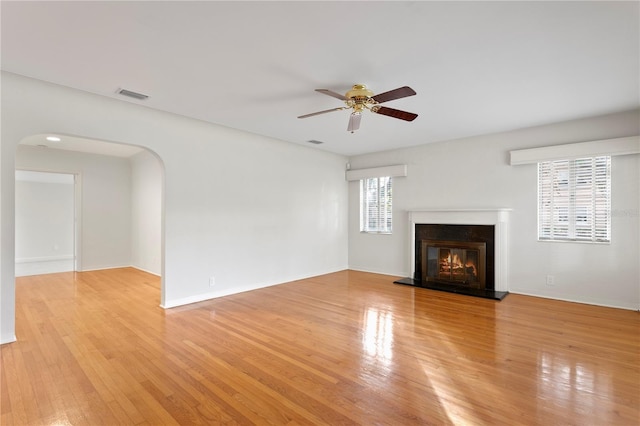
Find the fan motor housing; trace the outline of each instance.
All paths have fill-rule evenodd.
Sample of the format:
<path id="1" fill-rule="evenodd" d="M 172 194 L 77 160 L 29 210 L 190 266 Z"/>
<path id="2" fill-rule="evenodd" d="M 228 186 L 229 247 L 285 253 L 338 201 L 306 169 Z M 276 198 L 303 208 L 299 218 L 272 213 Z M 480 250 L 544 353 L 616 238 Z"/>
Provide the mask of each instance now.
<path id="1" fill-rule="evenodd" d="M 374 105 L 377 103 L 372 99 L 373 93 L 371 90 L 367 89 L 366 85 L 362 84 L 357 84 L 352 86 L 352 89 L 345 93 L 345 97 L 347 98 L 345 102 L 349 108 L 352 108 L 354 114 L 359 114 L 367 107 L 364 105 Z"/>
<path id="2" fill-rule="evenodd" d="M 345 97 L 349 99 L 360 100 L 357 98 L 362 98 L 367 99 L 372 97 L 373 93 L 371 90 L 367 89 L 366 85 L 361 84 L 353 85 L 352 89 L 345 93 Z"/>

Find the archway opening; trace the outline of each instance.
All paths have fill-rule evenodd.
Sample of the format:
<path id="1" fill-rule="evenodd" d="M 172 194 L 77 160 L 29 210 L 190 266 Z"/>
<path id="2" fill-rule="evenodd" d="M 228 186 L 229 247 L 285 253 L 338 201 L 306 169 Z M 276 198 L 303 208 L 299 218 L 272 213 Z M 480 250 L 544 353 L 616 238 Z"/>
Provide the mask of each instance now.
<path id="1" fill-rule="evenodd" d="M 160 304 L 164 303 L 164 166 L 158 155 L 144 147 L 68 135 L 38 134 L 23 139 L 17 147 L 15 166 L 16 170 L 23 170 L 73 175 L 76 180 L 76 225 L 74 229 L 74 270 L 78 272 L 125 267 L 132 267 L 160 277 Z M 16 248 L 20 244 L 24 247 L 24 241 L 16 241 Z"/>

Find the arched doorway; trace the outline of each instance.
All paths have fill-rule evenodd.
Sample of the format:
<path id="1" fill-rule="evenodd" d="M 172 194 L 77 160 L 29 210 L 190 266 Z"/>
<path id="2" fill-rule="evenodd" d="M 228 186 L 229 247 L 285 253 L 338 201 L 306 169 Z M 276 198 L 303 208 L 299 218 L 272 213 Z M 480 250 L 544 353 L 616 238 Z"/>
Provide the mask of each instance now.
<path id="1" fill-rule="evenodd" d="M 164 166 L 156 154 L 147 149 L 136 146 L 65 135 L 38 134 L 23 139 L 16 149 L 15 169 L 73 174 L 80 182 L 77 191 L 77 216 L 81 219 L 75 228 L 76 256 L 75 271 L 86 271 L 130 266 L 161 277 L 160 301 L 164 300 L 163 263 L 164 256 L 163 231 Z M 47 140 L 53 137 L 60 140 Z"/>

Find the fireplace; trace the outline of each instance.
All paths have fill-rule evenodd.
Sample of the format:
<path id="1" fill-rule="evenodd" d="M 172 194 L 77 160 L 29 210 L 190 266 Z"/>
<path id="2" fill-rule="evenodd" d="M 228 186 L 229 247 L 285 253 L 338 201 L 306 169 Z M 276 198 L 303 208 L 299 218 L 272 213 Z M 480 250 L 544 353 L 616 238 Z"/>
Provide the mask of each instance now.
<path id="1" fill-rule="evenodd" d="M 443 285 L 463 286 L 472 288 L 494 290 L 495 286 L 494 271 L 495 225 L 451 224 L 415 224 L 415 236 L 414 251 L 415 265 L 413 279 L 419 281 L 439 283 Z"/>
<path id="2" fill-rule="evenodd" d="M 507 234 L 509 209 L 483 209 L 481 210 L 426 210 L 409 212 L 409 263 L 410 277 L 395 281 L 397 283 L 467 294 L 500 300 L 508 294 L 507 275 Z"/>
<path id="3" fill-rule="evenodd" d="M 467 242 L 432 240 L 421 240 L 421 281 L 426 282 L 430 281 L 479 289 L 486 289 L 486 242 Z"/>

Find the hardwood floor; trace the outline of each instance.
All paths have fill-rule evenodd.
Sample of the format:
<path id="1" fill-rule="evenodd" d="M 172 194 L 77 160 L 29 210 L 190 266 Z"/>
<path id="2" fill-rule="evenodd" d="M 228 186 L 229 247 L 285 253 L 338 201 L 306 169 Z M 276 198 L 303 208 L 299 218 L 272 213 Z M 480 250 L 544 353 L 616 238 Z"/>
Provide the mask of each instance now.
<path id="1" fill-rule="evenodd" d="M 392 284 L 393 277 L 350 271 L 335 273 L 168 310 L 159 308 L 159 278 L 130 268 L 114 270 L 55 274 L 17 279 L 17 342 L 1 346 L 1 425 L 232 424 L 314 424 L 555 425 L 638 425 L 640 418 L 640 313 L 509 294 L 502 302 Z"/>

